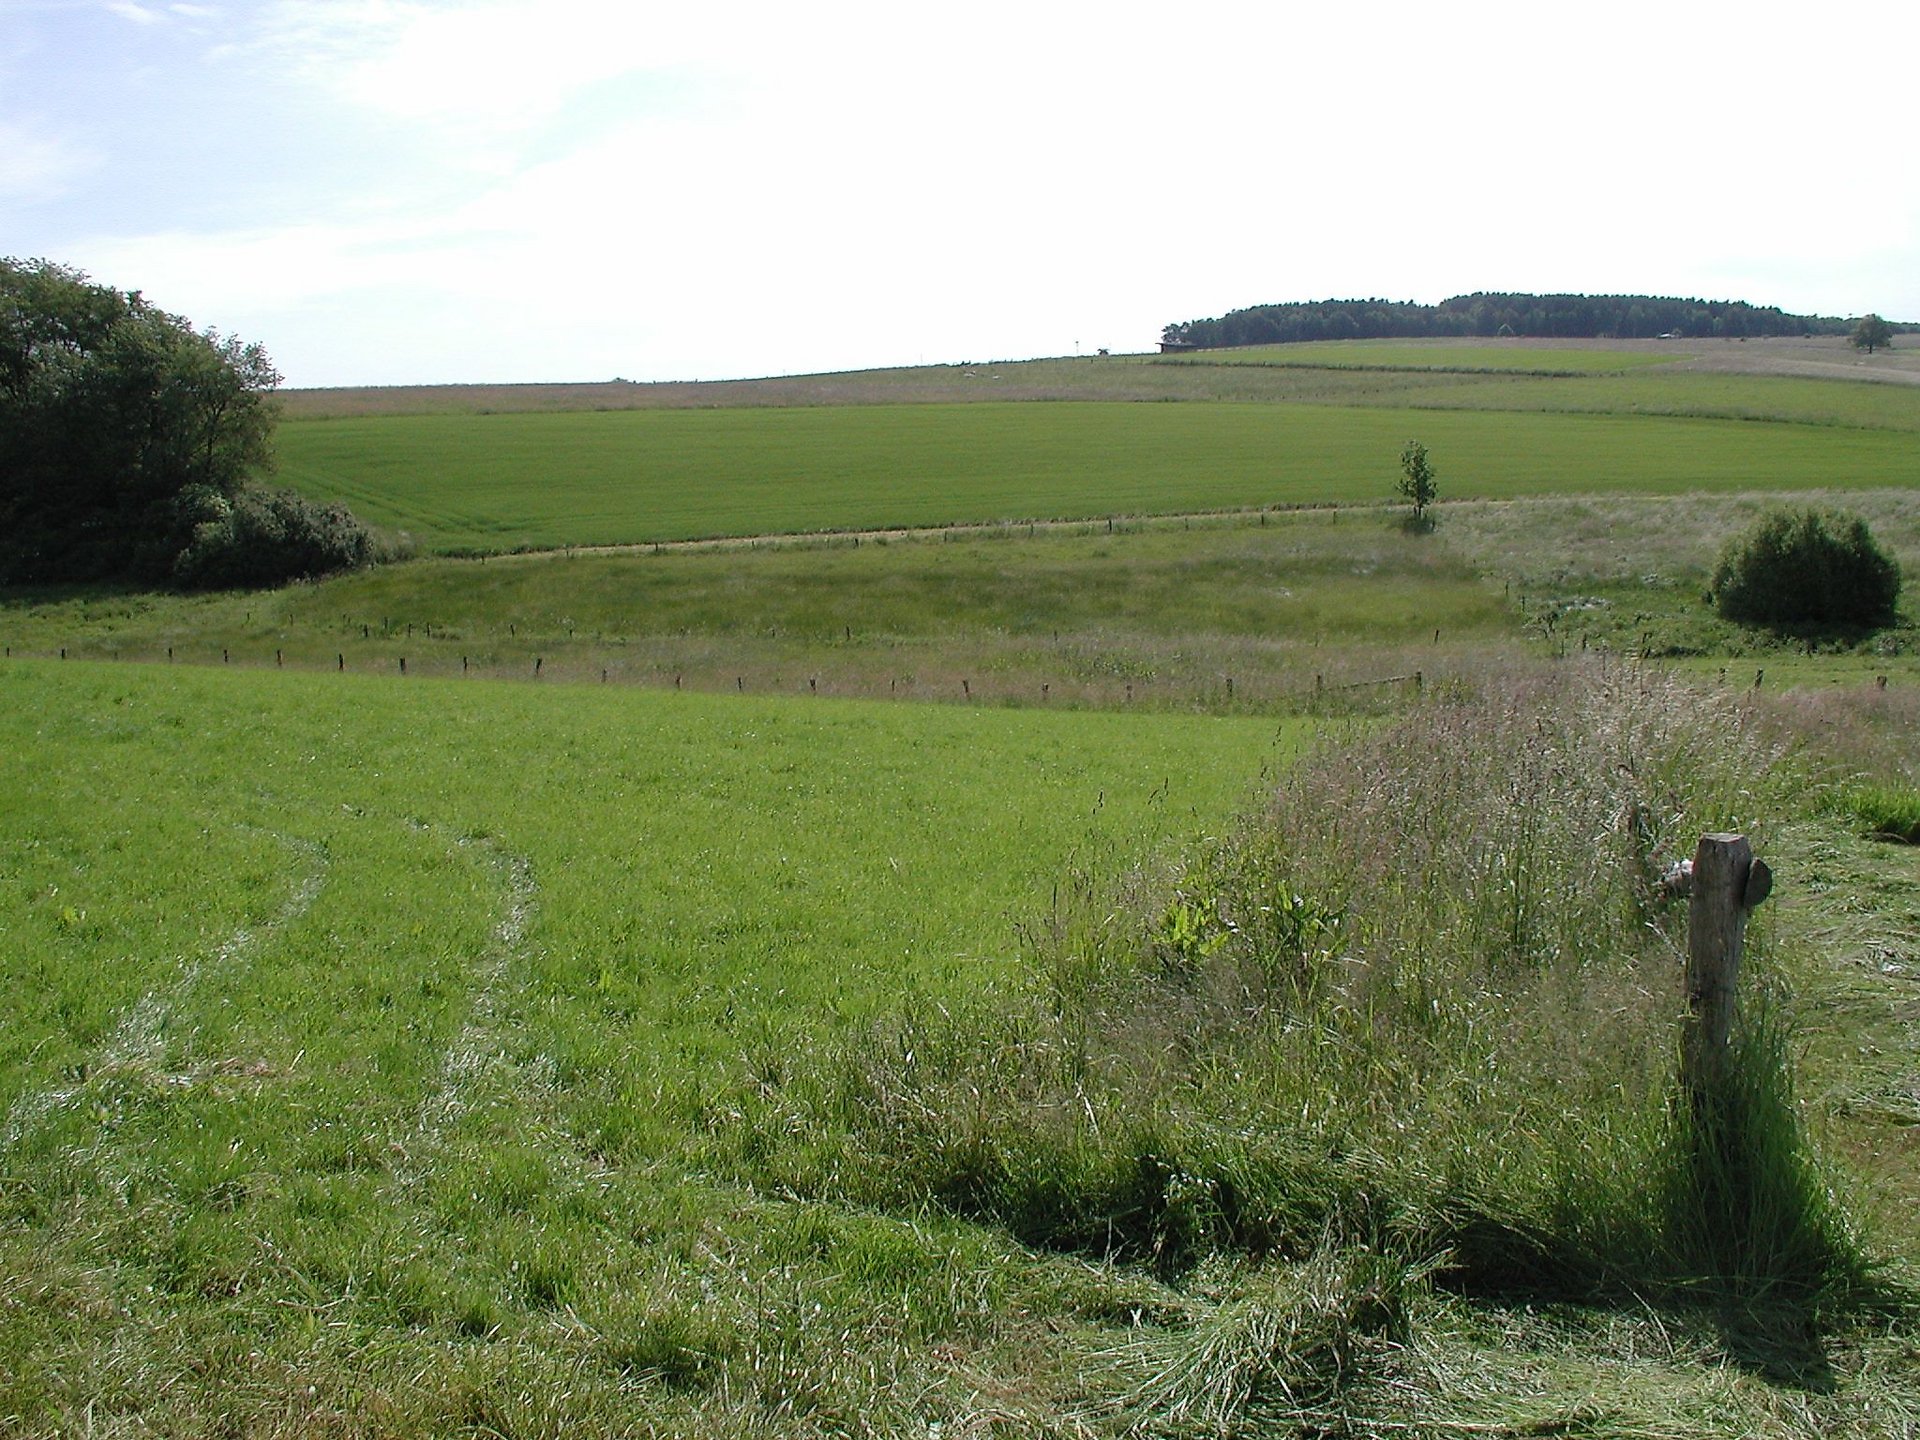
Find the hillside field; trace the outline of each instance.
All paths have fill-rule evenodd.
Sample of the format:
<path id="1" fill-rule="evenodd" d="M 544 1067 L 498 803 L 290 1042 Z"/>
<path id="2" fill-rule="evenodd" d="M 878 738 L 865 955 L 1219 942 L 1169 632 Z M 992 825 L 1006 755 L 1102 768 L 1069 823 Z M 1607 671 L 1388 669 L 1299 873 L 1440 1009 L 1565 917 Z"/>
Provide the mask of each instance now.
<path id="1" fill-rule="evenodd" d="M 1684 419 L 1283 406 L 980 403 L 966 406 L 859 407 L 388 418 L 288 425 L 281 436 L 282 477 L 316 498 L 344 499 L 369 522 L 410 533 L 428 550 L 507 550 L 800 532 L 1366 502 L 1390 496 L 1400 448 L 1415 434 L 1434 452 L 1448 499 L 1589 493 L 1669 493 L 1845 485 L 1857 489 L 1920 484 L 1920 448 L 1910 432 Z"/>
<path id="2" fill-rule="evenodd" d="M 1486 371 L 1557 375 L 1607 373 L 1683 363 L 1696 359 L 1697 349 L 1678 344 L 1662 349 L 1638 345 L 1615 347 L 1600 343 L 1577 347 L 1555 342 L 1470 343 L 1414 340 L 1400 341 L 1366 340 L 1243 346 L 1198 351 L 1166 357 L 1168 363 L 1203 365 L 1295 366 L 1342 369 Z"/>
<path id="3" fill-rule="evenodd" d="M 1369 342 L 1146 357 L 991 364 L 707 384 L 458 387 L 290 394 L 280 442 L 282 477 L 315 498 L 346 500 L 371 522 L 409 533 L 427 551 L 489 551 L 761 535 L 1377 502 L 1391 495 L 1398 453 L 1410 436 L 1430 445 L 1448 499 L 1910 486 L 1920 481 L 1920 384 L 1859 382 L 1913 380 L 1912 351 L 1889 351 L 1868 367 L 1832 344 L 1668 347 L 1664 344 L 1399 344 Z"/>
<path id="4" fill-rule="evenodd" d="M 935 1437 L 1910 1437 L 1920 1432 L 1920 867 L 1887 827 L 1920 813 L 1920 392 L 1890 362 L 1868 384 L 1833 378 L 1844 352 L 1806 347 L 1347 346 L 1216 363 L 1124 357 L 682 386 L 474 387 L 290 395 L 281 478 L 416 538 L 423 558 L 276 591 L 181 595 L 91 586 L 0 595 L 0 1276 L 0 1435 Z M 1868 636 L 1758 632 L 1719 621 L 1704 593 L 1725 540 L 1781 498 L 1857 509 L 1910 577 L 1898 622 Z M 1662 880 L 1703 831 L 1749 832 L 1777 882 L 1751 925 L 1734 1093 L 1719 1110 L 1680 1103 L 1672 1070 L 1686 914 Z M 1441 474 L 1437 525 L 1412 528 L 1391 500 L 1400 447 L 1417 435 Z"/>

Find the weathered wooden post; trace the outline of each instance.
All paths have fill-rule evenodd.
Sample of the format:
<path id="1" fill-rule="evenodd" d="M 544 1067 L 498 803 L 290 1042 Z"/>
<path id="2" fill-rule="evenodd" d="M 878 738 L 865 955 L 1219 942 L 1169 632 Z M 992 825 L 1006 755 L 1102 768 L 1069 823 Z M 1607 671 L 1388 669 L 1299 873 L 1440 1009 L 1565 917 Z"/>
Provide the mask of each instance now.
<path id="1" fill-rule="evenodd" d="M 1701 836 L 1689 871 L 1675 878 L 1689 893 L 1689 925 L 1686 976 L 1687 1009 L 1682 1038 L 1682 1082 L 1698 1101 L 1720 1090 L 1736 1007 L 1736 989 L 1748 913 L 1768 897 L 1772 882 L 1769 866 L 1753 857 L 1745 835 L 1713 833 Z"/>

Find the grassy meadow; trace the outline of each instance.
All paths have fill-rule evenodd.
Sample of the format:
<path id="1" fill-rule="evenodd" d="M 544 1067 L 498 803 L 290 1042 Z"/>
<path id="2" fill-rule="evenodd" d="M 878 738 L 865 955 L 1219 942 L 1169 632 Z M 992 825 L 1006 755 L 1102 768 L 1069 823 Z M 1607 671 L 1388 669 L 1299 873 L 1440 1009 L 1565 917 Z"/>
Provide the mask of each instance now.
<path id="1" fill-rule="evenodd" d="M 765 1064 L 831 1020 L 974 993 L 1012 968 L 1013 918 L 1043 907 L 1051 880 L 1076 852 L 1142 853 L 1219 824 L 1263 768 L 1284 763 L 1299 735 L 1268 722 L 770 702 L 615 691 L 439 686 L 209 670 L 13 664 L 0 677 L 9 771 L 0 924 L 12 1011 L 0 1055 L 7 1301 L 0 1314 L 1 1409 L 13 1434 L 93 1422 L 180 1434 L 258 1423 L 275 1408 L 393 1433 L 466 1424 L 486 1384 L 571 1333 L 537 1369 L 586 1367 L 605 1405 L 674 1353 L 673 1318 L 694 1298 L 632 1282 L 686 1271 L 707 1243 L 748 1247 L 769 1211 L 751 1193 L 710 1184 L 683 1154 L 703 1128 L 701 1088 L 748 1055 Z M 875 1236 L 905 1285 L 991 1243 L 900 1225 Z M 770 1325 L 803 1317 L 769 1292 Z M 776 1265 L 756 1283 L 795 1287 Z M 775 1228 L 804 1234 L 804 1210 Z"/>
<path id="2" fill-rule="evenodd" d="M 1204 713 L 1335 714 L 1396 708 L 1414 682 L 1468 681 L 1524 658 L 1589 652 L 1661 658 L 1695 668 L 1717 683 L 1749 683 L 1757 666 L 1789 685 L 1914 678 L 1920 635 L 1910 617 L 1870 638 L 1775 636 L 1722 622 L 1704 598 L 1721 546 L 1781 495 L 1598 497 L 1444 503 L 1432 533 L 1409 532 L 1395 511 L 1370 507 L 866 536 L 415 561 L 266 594 L 174 596 L 93 591 L 19 596 L 0 616 L 0 640 L 9 655 L 205 663 L 430 678 L 633 684 L 712 692 Z M 1859 510 L 1909 573 L 1920 573 L 1920 491 L 1804 492 L 1807 501 Z"/>
<path id="3" fill-rule="evenodd" d="M 1902 836 L 1920 813 L 1919 386 L 1704 368 L 1714 347 L 1368 346 L 1207 363 L 1126 357 L 677 386 L 507 387 L 290 395 L 281 477 L 417 538 L 422 559 L 272 592 L 176 595 L 95 588 L 0 595 L 0 975 L 0 1435 L 943 1436 L 1909 1436 L 1920 1432 L 1920 867 Z M 1782 497 L 1858 509 L 1910 576 L 1899 622 L 1869 636 L 1759 633 L 1718 621 L 1702 595 L 1725 539 Z M 1751 929 L 1730 1089 L 1704 1109 L 1674 1088 L 1685 908 L 1660 883 L 1701 832 L 1745 831 L 1778 877 Z M 1409 436 L 1440 468 L 1438 524 L 1416 531 L 1387 502 Z"/>
<path id="4" fill-rule="evenodd" d="M 265 595 L 166 597 L 89 594 L 20 605 L 0 620 L 0 638 L 14 654 L 288 666 L 421 677 L 479 677 L 629 683 L 712 691 L 1221 713 L 1293 713 L 1340 698 L 1367 703 L 1385 691 L 1359 682 L 1470 670 L 1526 644 L 1506 596 L 1456 555 L 1377 512 L 1325 511 L 1204 523 L 1053 529 L 758 546 L 424 560 Z"/>
<path id="5" fill-rule="evenodd" d="M 14 1008 L 0 1054 L 4 1157 L 0 1395 L 10 1432 L 899 1434 L 982 1422 L 1019 1433 L 1346 1429 L 1399 1434 L 1424 1416 L 1514 1435 L 1578 1421 L 1607 1374 L 1606 1426 L 1688 1433 L 1896 1433 L 1920 1408 L 1898 1375 L 1914 1340 L 1869 1262 L 1905 1222 L 1854 1233 L 1875 1203 L 1760 1090 L 1768 1228 L 1730 1253 L 1685 1223 L 1694 1143 L 1665 1107 L 1673 921 L 1640 887 L 1703 826 L 1751 828 L 1788 877 L 1874 873 L 1884 862 L 1791 833 L 1806 783 L 1731 695 L 1703 706 L 1638 668 L 1463 688 L 1414 708 L 1404 725 L 1346 731 L 1301 769 L 1304 722 L 879 704 L 17 660 L 0 672 L 9 778 L 0 931 Z M 1812 1120 L 1863 1151 L 1904 1137 L 1899 976 L 1833 967 L 1801 937 L 1838 916 L 1798 909 L 1756 934 L 1752 982 L 1776 1023 L 1819 1042 Z M 1868 939 L 1854 921 L 1829 941 L 1844 955 Z M 1912 906 L 1920 876 L 1875 882 Z M 1760 1029 L 1758 1077 L 1785 1074 Z M 1228 819 L 1264 774 L 1252 823 Z"/>

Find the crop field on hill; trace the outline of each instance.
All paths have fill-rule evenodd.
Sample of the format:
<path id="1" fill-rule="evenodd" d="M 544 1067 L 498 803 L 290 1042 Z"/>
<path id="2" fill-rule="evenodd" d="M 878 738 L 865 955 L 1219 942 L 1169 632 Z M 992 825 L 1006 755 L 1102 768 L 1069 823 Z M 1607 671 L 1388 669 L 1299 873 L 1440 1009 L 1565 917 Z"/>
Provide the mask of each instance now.
<path id="1" fill-rule="evenodd" d="M 1742 377 L 1742 384 L 1728 394 L 1731 414 L 1822 420 L 1779 405 L 1780 379 L 1825 379 L 1827 393 L 1875 389 L 1909 392 L 1905 400 L 1887 399 L 1908 429 L 1920 424 L 1920 347 L 1907 346 L 1864 356 L 1839 339 L 1700 342 L 1677 351 L 1671 342 L 1484 342 L 1453 347 L 1465 351 L 1463 369 L 1359 370 L 1321 364 L 1255 365 L 1192 362 L 1195 357 L 1139 355 L 970 363 L 743 380 L 634 383 L 620 380 L 569 384 L 372 387 L 282 392 L 283 411 L 290 420 L 613 410 L 963 403 L 1050 400 L 1418 405 L 1435 388 L 1476 395 L 1484 408 L 1536 408 L 1509 403 L 1510 387 L 1529 379 L 1526 364 L 1504 374 L 1478 351 L 1539 350 L 1568 354 L 1548 393 L 1596 375 L 1591 366 L 1618 366 L 1620 359 L 1586 361 L 1585 354 L 1648 359 L 1632 373 L 1645 383 L 1634 400 L 1664 412 L 1663 386 L 1683 375 L 1711 374 Z M 1355 352 L 1406 342 L 1355 342 Z"/>
<path id="2" fill-rule="evenodd" d="M 1416 401 L 1423 408 L 1497 409 L 1632 416 L 1687 416 L 1914 433 L 1920 430 L 1920 386 L 1859 384 L 1837 379 L 1700 371 L 1638 371 L 1607 375 L 1544 377 L 1529 375 L 1508 377 L 1460 376 L 1454 384 L 1430 384 Z M 1837 474 L 1832 483 L 1845 483 Z"/>
<path id="3" fill-rule="evenodd" d="M 1375 501 L 1391 494 L 1400 449 L 1411 435 L 1430 445 L 1449 499 L 1595 493 L 1675 493 L 1835 486 L 1869 488 L 1920 483 L 1920 454 L 1910 432 L 1680 418 L 1258 405 L 1133 405 L 1064 403 L 841 407 L 389 418 L 289 425 L 281 432 L 282 477 L 315 498 L 344 499 L 367 521 L 413 534 L 427 550 L 504 550 L 747 535 Z"/>
<path id="4" fill-rule="evenodd" d="M 1238 347 L 1167 357 L 1170 363 L 1203 365 L 1301 366 L 1335 368 L 1422 369 L 1461 371 L 1491 370 L 1555 375 L 1605 373 L 1671 364 L 1693 359 L 1695 354 L 1678 344 L 1669 353 L 1641 348 L 1562 347 L 1538 342 L 1489 342 L 1476 344 L 1441 341 L 1389 341 L 1369 340 Z"/>

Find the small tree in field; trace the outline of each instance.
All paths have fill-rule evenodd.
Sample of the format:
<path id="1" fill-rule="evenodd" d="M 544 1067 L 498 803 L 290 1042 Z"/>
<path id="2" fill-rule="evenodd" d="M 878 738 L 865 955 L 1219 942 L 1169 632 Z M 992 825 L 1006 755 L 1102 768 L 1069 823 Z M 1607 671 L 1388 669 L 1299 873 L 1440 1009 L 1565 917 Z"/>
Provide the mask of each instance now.
<path id="1" fill-rule="evenodd" d="M 1893 326 L 1878 315 L 1870 313 L 1860 319 L 1850 337 L 1851 344 L 1856 348 L 1865 349 L 1870 355 L 1878 348 L 1891 348 L 1894 331 Z"/>
<path id="2" fill-rule="evenodd" d="M 1412 520 L 1417 527 L 1428 524 L 1427 510 L 1437 499 L 1437 477 L 1429 459 L 1427 447 L 1417 440 L 1410 440 L 1401 454 L 1400 461 L 1403 474 L 1397 486 L 1398 491 L 1412 506 Z"/>
<path id="3" fill-rule="evenodd" d="M 1892 622 L 1901 586 L 1899 563 L 1879 548 L 1862 517 L 1830 511 L 1782 508 L 1769 511 L 1748 532 L 1727 546 L 1712 580 L 1718 610 L 1726 618 L 1745 623 L 1774 626 L 1870 627 Z"/>

